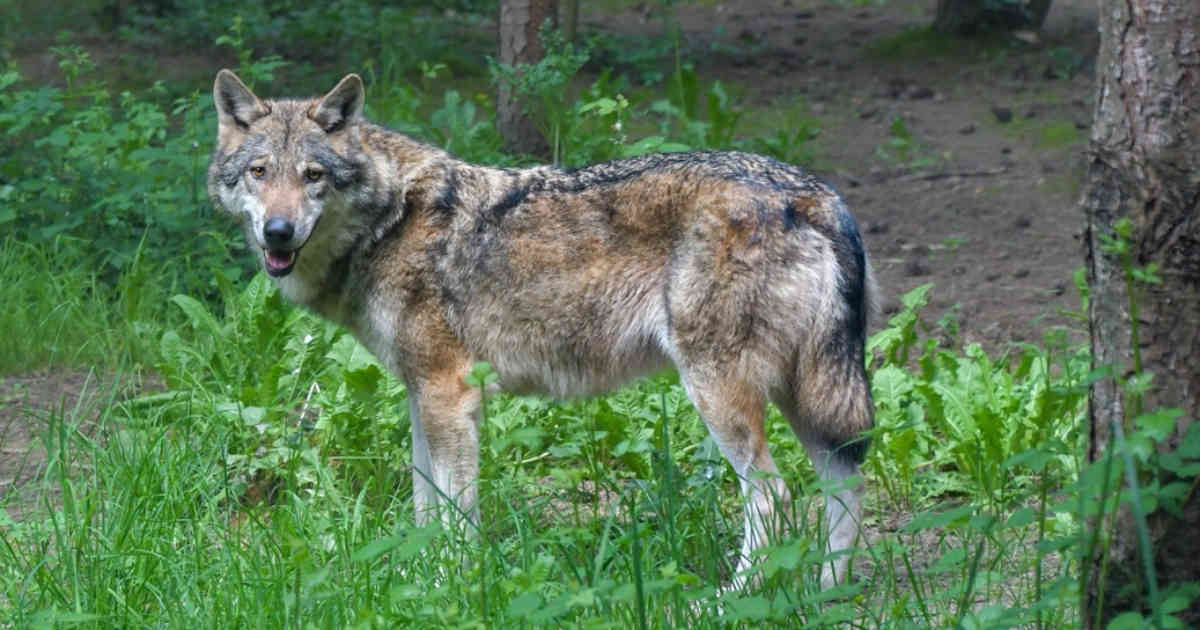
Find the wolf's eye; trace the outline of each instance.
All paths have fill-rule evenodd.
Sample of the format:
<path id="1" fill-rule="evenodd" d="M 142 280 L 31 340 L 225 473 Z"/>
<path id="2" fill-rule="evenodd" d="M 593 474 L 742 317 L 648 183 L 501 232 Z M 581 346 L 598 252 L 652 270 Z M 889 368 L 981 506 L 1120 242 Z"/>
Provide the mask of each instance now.
<path id="1" fill-rule="evenodd" d="M 306 180 L 311 183 L 315 183 L 321 181 L 324 175 L 323 171 L 316 169 L 307 169 L 304 174 Z"/>
<path id="2" fill-rule="evenodd" d="M 264 166 L 251 166 L 248 170 L 251 175 L 257 179 L 262 179 L 265 175 L 266 170 Z"/>

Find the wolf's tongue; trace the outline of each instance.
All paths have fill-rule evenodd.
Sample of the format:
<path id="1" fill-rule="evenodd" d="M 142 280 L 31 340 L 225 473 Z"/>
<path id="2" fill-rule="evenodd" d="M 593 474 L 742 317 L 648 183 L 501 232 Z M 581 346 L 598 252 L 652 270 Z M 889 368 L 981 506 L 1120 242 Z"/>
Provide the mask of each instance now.
<path id="1" fill-rule="evenodd" d="M 266 262 L 268 266 L 274 269 L 283 269 L 292 264 L 295 259 L 296 251 L 271 250 L 267 250 Z"/>

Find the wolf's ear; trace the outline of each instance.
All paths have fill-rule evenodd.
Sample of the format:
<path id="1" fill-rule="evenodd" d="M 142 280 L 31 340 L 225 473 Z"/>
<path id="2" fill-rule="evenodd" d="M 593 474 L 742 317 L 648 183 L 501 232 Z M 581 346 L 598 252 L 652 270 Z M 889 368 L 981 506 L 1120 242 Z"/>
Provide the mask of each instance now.
<path id="1" fill-rule="evenodd" d="M 270 113 L 270 108 L 265 104 L 230 70 L 222 69 L 216 76 L 213 91 L 214 102 L 218 112 L 219 125 L 223 128 L 234 126 L 245 129 L 256 120 Z"/>
<path id="2" fill-rule="evenodd" d="M 364 99 L 364 89 L 362 79 L 356 74 L 350 74 L 345 77 L 327 94 L 309 110 L 308 116 L 324 129 L 327 133 L 331 133 L 358 119 L 361 115 Z"/>

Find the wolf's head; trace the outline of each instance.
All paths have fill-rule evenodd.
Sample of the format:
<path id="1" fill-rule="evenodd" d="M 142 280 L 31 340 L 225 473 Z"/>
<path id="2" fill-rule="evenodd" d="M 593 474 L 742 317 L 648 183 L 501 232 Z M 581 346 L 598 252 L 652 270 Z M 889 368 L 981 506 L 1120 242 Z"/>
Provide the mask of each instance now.
<path id="1" fill-rule="evenodd" d="M 353 190 L 363 177 L 363 162 L 354 156 L 360 143 L 359 130 L 364 94 L 362 79 L 353 74 L 346 76 L 328 94 L 316 100 L 261 101 L 232 71 L 222 69 L 216 77 L 213 94 L 218 116 L 217 144 L 208 173 L 208 193 L 216 206 L 242 219 L 249 245 L 260 248 L 266 273 L 281 279 L 296 268 L 301 251 L 307 244 L 321 242 L 324 254 L 337 245 L 320 236 L 318 224 L 343 223 Z M 324 229 L 332 234 L 337 228 L 331 225 Z"/>

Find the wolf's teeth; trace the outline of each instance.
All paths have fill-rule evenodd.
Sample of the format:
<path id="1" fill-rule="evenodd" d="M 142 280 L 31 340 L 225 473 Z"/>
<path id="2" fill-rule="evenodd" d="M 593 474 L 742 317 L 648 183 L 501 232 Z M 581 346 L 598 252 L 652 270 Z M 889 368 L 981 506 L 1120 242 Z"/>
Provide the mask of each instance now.
<path id="1" fill-rule="evenodd" d="M 276 268 L 283 268 L 292 264 L 296 257 L 296 250 L 285 252 L 276 250 L 267 250 L 266 255 L 266 259 L 269 266 Z"/>

